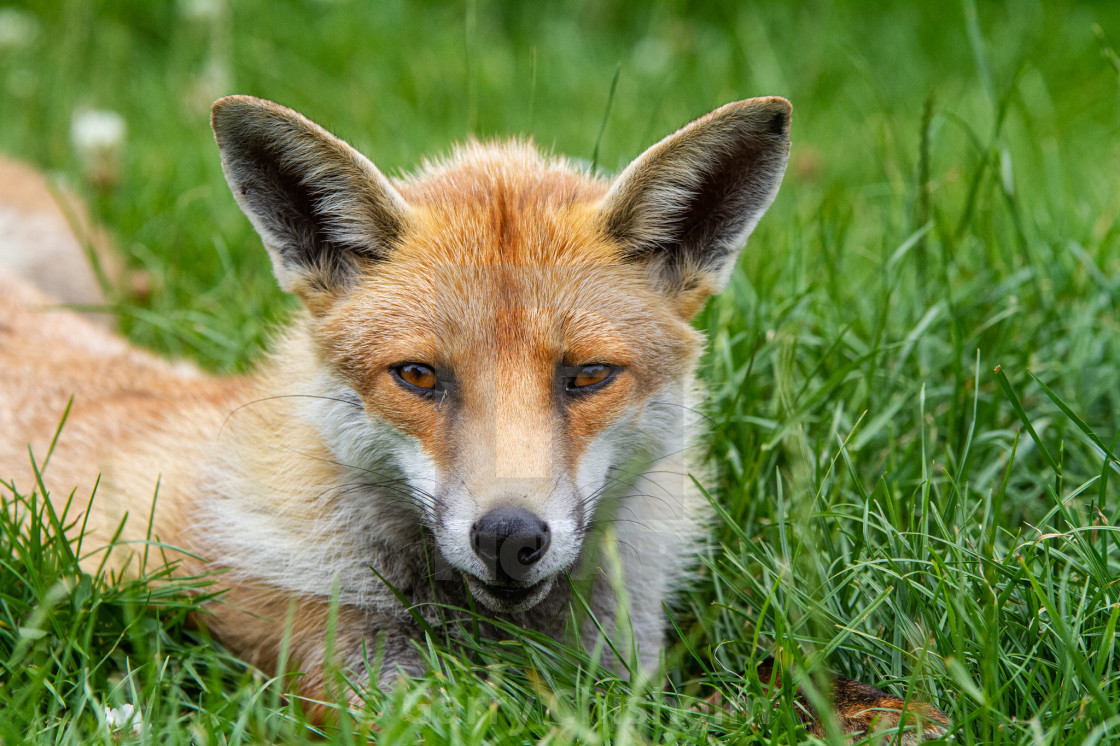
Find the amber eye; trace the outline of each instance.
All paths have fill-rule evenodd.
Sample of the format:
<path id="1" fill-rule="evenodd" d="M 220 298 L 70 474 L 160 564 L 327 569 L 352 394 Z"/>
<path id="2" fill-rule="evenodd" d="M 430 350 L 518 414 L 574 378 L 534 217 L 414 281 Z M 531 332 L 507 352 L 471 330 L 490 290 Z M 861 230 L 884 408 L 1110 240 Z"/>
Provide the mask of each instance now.
<path id="1" fill-rule="evenodd" d="M 433 369 L 426 365 L 418 363 L 404 363 L 391 369 L 396 376 L 407 385 L 417 388 L 431 390 L 435 388 L 438 382 L 437 377 Z"/>
<path id="2" fill-rule="evenodd" d="M 580 367 L 569 381 L 568 388 L 572 390 L 588 389 L 607 382 L 615 373 L 618 369 L 613 366 L 597 364 Z"/>

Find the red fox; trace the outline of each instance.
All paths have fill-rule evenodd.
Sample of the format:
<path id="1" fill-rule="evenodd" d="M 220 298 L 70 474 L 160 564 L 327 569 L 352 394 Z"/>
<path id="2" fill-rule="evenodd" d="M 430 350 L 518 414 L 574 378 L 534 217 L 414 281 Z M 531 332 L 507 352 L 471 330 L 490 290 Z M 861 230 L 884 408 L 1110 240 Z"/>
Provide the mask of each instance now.
<path id="1" fill-rule="evenodd" d="M 525 142 L 466 144 L 411 176 L 391 180 L 351 147 L 294 111 L 250 96 L 230 96 L 213 104 L 212 124 L 231 192 L 263 239 L 281 287 L 299 298 L 303 309 L 280 337 L 265 366 L 245 378 L 221 380 L 160 360 L 69 314 L 36 312 L 50 299 L 13 277 L 0 276 L 0 464 L 24 491 L 35 484 L 20 468 L 31 451 L 44 454 L 71 395 L 74 403 L 45 478 L 55 496 L 100 482 L 85 543 L 108 542 L 124 514 L 152 516 L 151 537 L 185 552 L 174 556 L 185 574 L 216 570 L 224 593 L 204 621 L 226 645 L 259 667 L 274 671 L 287 632 L 303 695 L 322 700 L 330 595 L 337 593 L 336 663 L 363 679 L 365 650 L 384 649 L 379 685 L 423 670 L 414 643 L 422 633 L 411 612 L 432 615 L 437 605 L 466 608 L 559 638 L 566 634 L 574 583 L 585 577 L 592 623 L 575 632 L 591 647 L 605 631 L 627 637 L 634 668 L 656 671 L 663 644 L 663 606 L 686 579 L 709 525 L 709 505 L 688 476 L 703 471 L 692 455 L 700 393 L 694 374 L 703 338 L 689 323 L 710 296 L 723 288 L 745 241 L 776 195 L 788 161 L 791 106 L 784 98 L 758 98 L 724 105 L 652 146 L 611 181 L 542 154 Z M 849 730 L 897 721 L 900 703 L 866 687 Z M 144 542 L 149 527 L 136 519 L 126 522 L 123 541 Z M 942 732 L 943 715 L 923 705 L 925 736 Z M 141 554 L 114 549 L 114 567 L 136 569 Z M 608 579 L 606 556 L 615 557 L 622 593 Z"/>

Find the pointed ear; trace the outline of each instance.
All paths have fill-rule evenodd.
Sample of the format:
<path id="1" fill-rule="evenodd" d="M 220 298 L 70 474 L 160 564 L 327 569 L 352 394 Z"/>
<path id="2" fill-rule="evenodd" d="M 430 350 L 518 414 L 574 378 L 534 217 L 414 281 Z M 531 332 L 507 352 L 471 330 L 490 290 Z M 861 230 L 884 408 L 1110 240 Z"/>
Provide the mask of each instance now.
<path id="1" fill-rule="evenodd" d="M 791 106 L 784 98 L 768 97 L 730 103 L 689 124 L 643 153 L 620 174 L 600 205 L 601 226 L 608 237 L 619 244 L 628 259 L 649 264 L 655 284 L 665 292 L 676 295 L 683 315 L 690 317 L 698 311 L 708 296 L 724 288 L 743 244 L 776 195 L 788 161 Z"/>
<path id="2" fill-rule="evenodd" d="M 268 101 L 246 96 L 230 96 L 218 100 L 212 107 L 211 122 L 221 154 L 223 171 L 237 201 L 263 239 L 281 287 L 300 296 L 313 311 L 351 286 L 359 277 L 363 263 L 384 259 L 402 235 L 409 207 L 380 171 L 350 146 L 296 112 Z"/>

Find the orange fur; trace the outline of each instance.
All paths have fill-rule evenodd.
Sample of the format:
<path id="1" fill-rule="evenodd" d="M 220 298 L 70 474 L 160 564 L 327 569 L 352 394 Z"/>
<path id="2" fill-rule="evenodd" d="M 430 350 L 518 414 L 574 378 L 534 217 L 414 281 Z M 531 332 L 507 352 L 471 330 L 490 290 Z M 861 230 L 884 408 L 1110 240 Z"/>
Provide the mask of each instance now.
<path id="1" fill-rule="evenodd" d="M 428 544 L 437 546 L 436 600 L 462 604 L 468 591 L 499 615 L 558 635 L 568 591 L 555 577 L 594 560 L 581 549 L 610 470 L 648 449 L 652 467 L 685 483 L 684 434 L 665 429 L 690 399 L 700 338 L 687 321 L 713 287 L 703 245 L 681 247 L 680 265 L 693 274 L 657 279 L 666 264 L 632 241 L 667 240 L 680 218 L 646 213 L 673 208 L 641 169 L 620 183 L 592 178 L 560 160 L 545 159 L 528 143 L 468 144 L 405 180 L 391 182 L 347 145 L 298 115 L 268 102 L 234 96 L 214 106 L 214 127 L 233 192 L 266 241 L 279 278 L 307 307 L 280 338 L 269 364 L 246 378 L 221 380 L 133 349 L 70 312 L 40 313 L 52 301 L 13 276 L 0 276 L 0 462 L 20 492 L 35 488 L 26 449 L 42 458 L 70 397 L 74 403 L 44 480 L 54 500 L 76 491 L 75 510 L 89 512 L 87 547 L 106 543 L 129 515 L 110 567 L 135 573 L 148 533 L 186 573 L 217 569 L 225 599 L 209 608 L 208 624 L 236 650 L 263 667 L 275 666 L 284 615 L 293 606 L 292 643 L 299 665 L 310 671 L 300 691 L 322 697 L 325 594 L 333 582 L 340 588 L 344 664 L 354 668 L 361 640 L 381 638 L 394 653 L 389 666 L 416 671 L 412 624 L 368 566 L 422 603 L 430 585 Z M 672 137 L 724 142 L 711 152 L 669 147 L 650 167 L 675 179 L 668 194 L 683 201 L 709 197 L 680 185 L 706 178 L 726 180 L 727 199 L 746 199 L 744 224 L 732 210 L 728 241 L 740 241 L 774 194 L 788 148 L 788 105 L 777 98 L 727 106 Z M 647 516 L 634 524 L 661 530 L 662 542 L 618 537 L 626 546 L 657 547 L 658 556 L 628 558 L 642 609 L 632 612 L 647 667 L 656 663 L 661 637 L 661 605 L 688 564 L 688 545 L 699 537 L 708 511 L 702 498 L 685 489 L 676 500 L 625 508 Z M 469 545 L 480 515 L 511 505 L 530 510 L 548 524 L 554 544 L 523 588 L 506 589 L 499 569 L 482 566 Z M 418 395 L 394 377 L 393 367 L 410 361 L 430 366 L 446 381 L 439 398 Z M 589 365 L 611 365 L 612 379 L 592 395 L 568 393 L 573 371 Z M 742 187 L 737 172 L 722 172 L 724 152 L 754 154 L 766 181 Z M 611 589 L 597 589 L 592 603 L 609 629 L 614 612 Z M 623 212 L 642 225 L 631 237 Z"/>
<path id="2" fill-rule="evenodd" d="M 466 145 L 412 177 L 392 182 L 346 144 L 289 109 L 245 96 L 217 101 L 212 122 L 233 194 L 262 236 L 281 285 L 305 304 L 258 373 L 224 381 L 136 350 L 71 313 L 40 313 L 51 301 L 22 281 L 0 274 L 0 466 L 21 491 L 33 489 L 26 448 L 42 458 L 70 397 L 74 405 L 44 479 L 56 503 L 77 488 L 76 509 L 90 512 L 88 546 L 107 542 L 126 513 L 125 545 L 113 550 L 113 567 L 136 572 L 158 483 L 151 534 L 184 572 L 216 571 L 223 598 L 209 606 L 205 621 L 228 646 L 267 671 L 276 668 L 287 630 L 294 664 L 305 672 L 298 690 L 319 703 L 328 694 L 326 633 L 331 587 L 338 589 L 337 664 L 362 679 L 362 650 L 384 645 L 386 665 L 379 682 L 420 670 L 412 613 L 477 601 L 487 615 L 556 636 L 575 634 L 592 645 L 602 630 L 632 637 L 636 665 L 656 669 L 663 638 L 663 606 L 686 576 L 710 515 L 707 500 L 693 486 L 696 390 L 694 370 L 703 339 L 688 323 L 708 296 L 722 288 L 744 241 L 777 192 L 788 154 L 790 107 L 782 98 L 754 99 L 724 106 L 656 144 L 613 181 L 599 180 L 522 142 Z M 568 631 L 570 592 L 566 576 L 589 576 L 594 622 Z M 631 607 L 621 619 L 597 543 L 614 541 Z M 410 386 L 398 373 L 403 365 L 425 365 L 434 388 Z M 632 518 L 600 532 L 596 516 L 624 511 Z M 611 373 L 593 386 L 576 385 L 589 365 Z M 405 610 L 382 579 L 409 599 Z M 95 503 L 87 493 L 101 475 Z"/>

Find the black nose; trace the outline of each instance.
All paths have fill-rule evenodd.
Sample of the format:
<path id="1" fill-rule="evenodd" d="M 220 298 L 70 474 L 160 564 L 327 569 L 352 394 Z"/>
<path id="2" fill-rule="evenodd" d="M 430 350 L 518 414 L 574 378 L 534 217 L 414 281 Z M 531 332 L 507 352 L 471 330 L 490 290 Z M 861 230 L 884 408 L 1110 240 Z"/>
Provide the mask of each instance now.
<path id="1" fill-rule="evenodd" d="M 531 512 L 523 508 L 497 507 L 488 512 L 471 527 L 471 542 L 476 555 L 494 572 L 498 581 L 523 580 L 528 574 L 532 566 L 544 556 L 550 544 L 550 533 L 548 525 Z"/>

